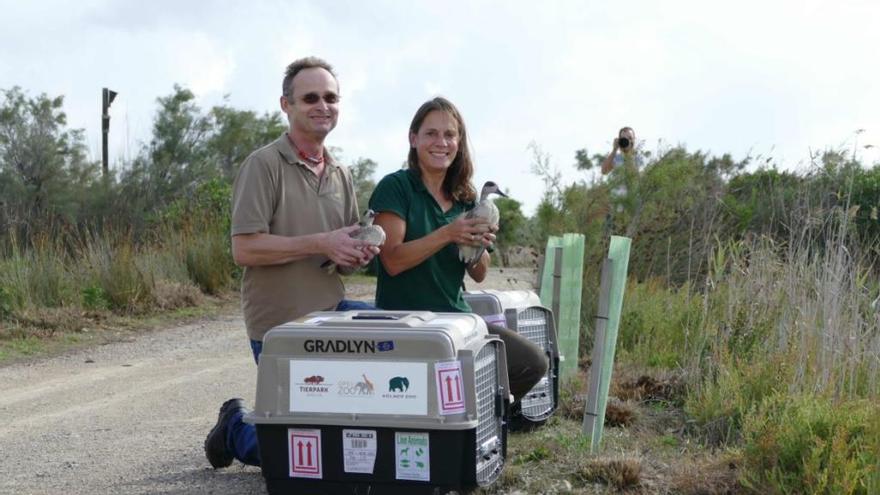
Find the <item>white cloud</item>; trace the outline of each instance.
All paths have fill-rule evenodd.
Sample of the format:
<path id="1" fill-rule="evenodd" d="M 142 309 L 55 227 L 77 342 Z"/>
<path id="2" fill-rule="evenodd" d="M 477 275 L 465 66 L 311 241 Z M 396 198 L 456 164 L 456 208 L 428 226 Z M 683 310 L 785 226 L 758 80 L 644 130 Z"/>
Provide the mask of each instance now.
<path id="1" fill-rule="evenodd" d="M 0 89 L 19 85 L 33 93 L 63 94 L 71 127 L 85 127 L 93 156 L 100 157 L 100 87 L 107 86 L 121 93 L 112 108 L 111 155 L 118 159 L 133 155 L 139 141 L 148 140 L 157 97 L 169 94 L 175 82 L 191 88 L 206 109 L 228 94 L 231 106 L 275 112 L 285 65 L 307 53 L 323 56 L 337 67 L 344 97 L 340 125 L 327 142 L 343 148 L 346 158 L 368 157 L 378 161 L 380 175 L 397 169 L 407 156 L 406 129 L 415 110 L 426 98 L 442 93 L 458 105 L 467 121 L 477 161 L 476 182 L 491 178 L 503 183 L 531 211 L 540 199 L 543 186 L 528 171 L 531 157 L 525 147 L 534 139 L 571 181 L 587 177 L 571 167 L 576 149 L 605 153 L 618 127 L 631 124 L 646 142 L 681 143 L 716 154 L 772 153 L 786 167 L 805 162 L 808 148 L 855 144 L 854 130 L 865 127 L 857 142 L 877 147 L 859 152 L 870 163 L 880 160 L 880 93 L 874 89 L 880 75 L 875 53 L 880 37 L 875 27 L 880 15 L 880 5 L 872 1 L 744 1 L 729 3 L 687 1 L 610 3 L 449 1 L 441 3 L 280 1 L 140 2 L 114 0 L 18 2 L 0 0 Z"/>

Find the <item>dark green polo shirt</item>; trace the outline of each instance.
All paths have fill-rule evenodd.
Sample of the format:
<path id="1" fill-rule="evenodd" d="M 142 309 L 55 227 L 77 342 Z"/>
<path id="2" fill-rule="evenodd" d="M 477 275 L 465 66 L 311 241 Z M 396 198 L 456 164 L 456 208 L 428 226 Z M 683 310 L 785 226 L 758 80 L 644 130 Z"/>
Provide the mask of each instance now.
<path id="1" fill-rule="evenodd" d="M 379 262 L 376 296 L 376 306 L 388 310 L 428 310 L 438 312 L 471 312 L 470 306 L 463 300 L 461 287 L 465 272 L 465 265 L 459 260 L 457 245 L 450 243 L 420 264 L 393 277 L 388 274 Z M 396 214 L 406 222 L 405 242 L 418 239 L 450 223 L 474 205 L 454 201 L 449 211 L 444 212 L 416 174 L 409 170 L 400 170 L 384 177 L 376 187 L 370 200 L 370 208 L 378 213 L 389 212 Z"/>

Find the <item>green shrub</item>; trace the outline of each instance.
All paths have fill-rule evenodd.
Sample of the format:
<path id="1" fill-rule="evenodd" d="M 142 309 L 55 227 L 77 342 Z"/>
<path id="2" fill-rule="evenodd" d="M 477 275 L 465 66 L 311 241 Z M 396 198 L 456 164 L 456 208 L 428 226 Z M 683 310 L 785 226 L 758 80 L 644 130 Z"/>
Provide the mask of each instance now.
<path id="1" fill-rule="evenodd" d="M 135 249 L 129 244 L 123 244 L 113 249 L 108 265 L 104 266 L 100 274 L 100 284 L 110 304 L 111 309 L 127 312 L 141 312 L 150 308 L 153 298 L 154 277 L 152 273 L 142 271 L 136 262 Z"/>
<path id="2" fill-rule="evenodd" d="M 139 267 L 137 259 L 138 253 L 129 236 L 112 232 L 104 232 L 103 237 L 91 232 L 77 252 L 77 257 L 83 261 L 78 276 L 88 295 L 84 292 L 82 296 L 82 304 L 89 309 L 98 309 L 102 307 L 119 312 L 139 312 L 148 310 L 152 302 L 154 274 Z M 98 307 L 90 307 L 89 304 L 96 304 Z"/>
<path id="3" fill-rule="evenodd" d="M 185 251 L 187 247 L 187 237 L 183 235 L 176 235 L 163 239 L 161 243 L 155 242 L 145 245 L 140 249 L 137 261 L 138 265 L 142 270 L 152 273 L 156 280 L 166 280 L 179 283 L 191 283 L 185 260 Z"/>
<path id="4" fill-rule="evenodd" d="M 5 287 L 0 286 L 0 320 L 4 320 L 8 319 L 12 316 L 13 312 L 14 304 L 13 297 L 10 290 Z"/>
<path id="5" fill-rule="evenodd" d="M 92 310 L 105 310 L 110 308 L 110 302 L 103 288 L 97 285 L 93 285 L 82 289 L 82 304 L 84 308 Z"/>
<path id="6" fill-rule="evenodd" d="M 186 249 L 185 263 L 189 276 L 193 282 L 205 292 L 209 294 L 217 294 L 228 288 L 234 279 L 236 267 L 232 260 L 230 249 L 230 241 L 225 234 L 215 231 L 209 231 L 188 239 Z"/>
<path id="7" fill-rule="evenodd" d="M 67 268 L 69 261 L 64 253 L 58 248 L 52 245 L 42 244 L 28 252 L 26 273 L 28 298 L 35 307 L 60 307 L 76 301 L 73 279 Z"/>
<path id="8" fill-rule="evenodd" d="M 230 199 L 232 195 L 232 184 L 221 178 L 215 177 L 198 184 L 192 192 L 183 197 L 177 199 L 157 214 L 160 225 L 176 230 L 204 229 L 207 225 L 224 232 L 228 232 L 231 224 L 229 212 Z"/>
<path id="9" fill-rule="evenodd" d="M 702 320 L 700 304 L 702 300 L 689 294 L 690 288 L 686 286 L 681 288 L 666 288 L 656 278 L 640 284 L 629 283 L 626 290 L 624 306 L 621 315 L 618 338 L 618 351 L 624 357 L 640 364 L 667 369 L 681 368 L 688 360 L 689 349 L 695 342 L 693 338 L 700 326 Z"/>
<path id="10" fill-rule="evenodd" d="M 73 265 L 70 258 L 65 252 L 59 239 L 48 239 L 41 236 L 29 249 L 21 249 L 12 242 L 6 244 L 7 255 L 0 259 L 0 287 L 4 288 L 7 311 L 11 312 L 31 308 L 56 308 L 78 304 L 78 292 L 75 288 L 77 283 L 74 274 L 69 267 Z"/>
<path id="11" fill-rule="evenodd" d="M 781 358 L 769 356 L 752 360 L 737 359 L 723 352 L 722 356 L 715 361 L 720 365 L 696 385 L 685 401 L 685 411 L 693 422 L 696 433 L 710 445 L 734 444 L 741 438 L 743 421 L 766 397 L 775 395 L 784 390 L 789 382 L 787 365 Z"/>
<path id="12" fill-rule="evenodd" d="M 880 463 L 878 444 L 880 437 L 877 415 L 880 402 L 868 400 L 848 401 L 836 403 L 829 399 L 805 395 L 796 397 L 780 393 L 764 400 L 754 413 L 745 418 L 743 428 L 745 444 L 744 483 L 758 493 L 801 493 L 839 495 L 870 495 L 876 493 L 878 467 Z"/>

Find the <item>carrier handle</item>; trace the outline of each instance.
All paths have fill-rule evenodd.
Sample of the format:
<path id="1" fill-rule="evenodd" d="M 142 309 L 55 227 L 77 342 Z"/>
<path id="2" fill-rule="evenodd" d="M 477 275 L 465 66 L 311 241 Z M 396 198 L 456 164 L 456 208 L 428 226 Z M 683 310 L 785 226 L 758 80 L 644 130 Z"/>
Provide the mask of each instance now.
<path id="1" fill-rule="evenodd" d="M 424 313 L 427 313 L 424 311 L 418 311 L 414 312 L 410 311 L 394 311 L 372 310 L 358 312 L 351 317 L 352 320 L 367 320 L 390 321 L 395 321 L 404 322 L 417 320 L 422 322 L 426 321 Z"/>
<path id="2" fill-rule="evenodd" d="M 367 312 L 365 313 L 359 313 L 352 316 L 352 320 L 396 320 L 401 319 L 396 315 L 392 315 L 374 312 Z"/>

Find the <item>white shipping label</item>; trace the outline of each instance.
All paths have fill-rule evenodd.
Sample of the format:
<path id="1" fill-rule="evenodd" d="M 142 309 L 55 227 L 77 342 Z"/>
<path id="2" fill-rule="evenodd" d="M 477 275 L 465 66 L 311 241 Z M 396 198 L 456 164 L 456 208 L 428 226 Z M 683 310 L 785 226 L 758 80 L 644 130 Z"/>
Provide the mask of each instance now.
<path id="1" fill-rule="evenodd" d="M 445 415 L 461 413 L 465 412 L 466 408 L 463 380 L 460 361 L 451 361 L 447 362 L 439 362 L 435 364 L 435 376 L 439 410 L 440 414 Z"/>
<path id="2" fill-rule="evenodd" d="M 363 473 L 372 474 L 374 470 L 377 446 L 377 441 L 376 430 L 366 430 L 344 429 L 342 433 L 344 461 L 344 471 L 351 473 Z"/>
<path id="3" fill-rule="evenodd" d="M 429 433 L 422 433 L 395 432 L 395 441 L 396 479 L 405 480 L 430 481 Z"/>
<path id="4" fill-rule="evenodd" d="M 428 388 L 427 363 L 417 362 L 302 360 L 292 359 L 290 363 L 290 399 L 289 408 L 290 412 L 387 414 L 427 415 L 428 403 Z"/>

